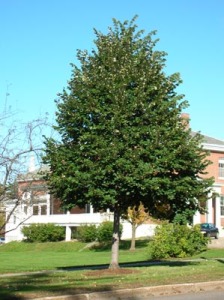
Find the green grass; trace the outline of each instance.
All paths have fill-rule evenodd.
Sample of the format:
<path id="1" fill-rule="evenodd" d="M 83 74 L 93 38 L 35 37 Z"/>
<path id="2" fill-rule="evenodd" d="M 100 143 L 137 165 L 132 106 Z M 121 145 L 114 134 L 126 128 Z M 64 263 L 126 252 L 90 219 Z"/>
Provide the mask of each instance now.
<path id="1" fill-rule="evenodd" d="M 146 248 L 149 241 L 137 241 L 137 249 L 133 252 L 128 250 L 131 242 L 122 242 L 119 257 L 123 273 L 117 272 L 112 274 L 107 268 L 111 255 L 109 247 L 91 249 L 85 248 L 86 244 L 77 242 L 46 243 L 42 244 L 31 244 L 14 242 L 0 246 L 0 274 L 6 274 L 0 277 L 0 299 L 18 299 L 35 298 L 43 296 L 51 296 L 63 294 L 90 292 L 94 291 L 111 290 L 119 288 L 129 288 L 189 282 L 195 282 L 217 280 L 224 280 L 224 249 L 210 249 L 198 255 L 194 256 L 195 261 L 185 260 L 167 260 L 155 265 L 147 265 L 149 259 Z M 41 270 L 54 270 L 43 273 L 37 273 L 21 275 L 7 276 L 7 273 L 12 273 L 30 271 L 39 271 Z M 139 262 L 144 260 L 146 264 L 142 266 L 122 267 L 122 262 Z M 106 264 L 105 270 L 92 270 L 88 265 L 96 266 L 100 264 Z M 75 270 L 72 268 L 81 266 L 83 270 Z"/>
<path id="2" fill-rule="evenodd" d="M 86 244 L 78 242 L 41 243 L 33 243 L 13 242 L 0 246 L 0 274 L 30 271 L 50 270 L 81 266 L 105 264 L 109 264 L 111 255 L 110 248 L 108 247 L 91 249 L 85 248 Z M 122 262 L 143 261 L 148 259 L 147 253 L 145 250 L 148 241 L 141 241 L 137 242 L 136 252 L 132 252 L 127 250 L 130 246 L 130 242 L 125 241 L 121 244 L 121 248 L 119 254 L 119 261 Z"/>
<path id="3" fill-rule="evenodd" d="M 217 258 L 223 258 L 224 260 L 224 249 L 210 249 L 208 250 L 203 252 L 192 257 L 195 258 L 212 259 Z"/>

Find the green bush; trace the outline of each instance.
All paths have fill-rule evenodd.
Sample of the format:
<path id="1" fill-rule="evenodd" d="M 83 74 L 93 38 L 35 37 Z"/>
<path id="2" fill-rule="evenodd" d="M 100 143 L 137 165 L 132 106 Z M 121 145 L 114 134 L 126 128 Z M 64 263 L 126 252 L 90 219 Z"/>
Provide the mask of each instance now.
<path id="1" fill-rule="evenodd" d="M 91 242 L 96 240 L 97 238 L 97 227 L 94 225 L 79 225 L 81 226 L 77 227 L 76 238 L 81 241 L 84 242 Z"/>
<path id="2" fill-rule="evenodd" d="M 113 233 L 113 222 L 109 221 L 104 221 L 106 222 L 101 223 L 99 227 L 98 228 L 98 235 L 97 233 L 98 241 L 101 243 L 107 242 L 111 242 L 112 241 Z M 121 237 L 123 228 L 122 225 L 123 224 L 120 224 L 119 235 L 119 237 Z"/>
<path id="3" fill-rule="evenodd" d="M 149 253 L 152 259 L 163 259 L 173 257 L 177 258 L 188 257 L 206 250 L 207 249 L 208 239 L 202 235 L 198 226 L 190 227 L 185 225 L 171 224 L 164 224 L 157 227 L 155 231 L 155 235 L 153 239 L 149 244 Z"/>
<path id="4" fill-rule="evenodd" d="M 25 226 L 22 228 L 22 232 L 28 242 L 53 242 L 60 241 L 65 239 L 65 228 L 61 226 L 57 226 L 53 224 L 49 223 L 45 224 L 33 224 L 29 226 Z"/>

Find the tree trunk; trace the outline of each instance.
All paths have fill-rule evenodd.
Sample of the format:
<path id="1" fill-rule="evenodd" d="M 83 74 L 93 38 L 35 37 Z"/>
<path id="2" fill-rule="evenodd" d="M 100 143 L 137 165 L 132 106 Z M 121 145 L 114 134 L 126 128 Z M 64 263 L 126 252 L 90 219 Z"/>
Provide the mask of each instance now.
<path id="1" fill-rule="evenodd" d="M 133 251 L 135 250 L 135 244 L 136 232 L 136 228 L 135 224 L 132 224 L 132 234 L 131 245 L 130 250 Z"/>
<path id="2" fill-rule="evenodd" d="M 119 238 L 120 240 L 119 233 L 120 217 L 120 213 L 119 208 L 116 204 L 114 211 L 114 218 L 113 235 L 112 241 L 111 262 L 109 268 L 112 269 L 118 269 L 119 267 L 118 259 L 119 255 Z"/>

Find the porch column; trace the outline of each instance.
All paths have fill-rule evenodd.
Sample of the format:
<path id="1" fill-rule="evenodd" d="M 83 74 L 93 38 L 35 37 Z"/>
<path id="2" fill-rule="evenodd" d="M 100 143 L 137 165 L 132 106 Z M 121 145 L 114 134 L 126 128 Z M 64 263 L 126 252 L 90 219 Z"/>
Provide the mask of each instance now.
<path id="1" fill-rule="evenodd" d="M 50 194 L 47 194 L 46 198 L 47 202 L 47 215 L 50 215 Z"/>
<path id="2" fill-rule="evenodd" d="M 220 196 L 218 196 L 220 195 L 216 196 L 215 201 L 215 222 L 216 228 L 217 226 L 220 230 L 221 228 L 221 213 L 220 200 Z"/>
<path id="3" fill-rule="evenodd" d="M 201 223 L 201 218 L 200 220 L 201 215 L 199 211 L 197 211 L 193 217 L 193 224 L 195 225 Z"/>
<path id="4" fill-rule="evenodd" d="M 71 232 L 72 234 L 71 227 L 70 226 L 66 226 L 66 232 L 65 241 L 71 241 Z"/>
<path id="5" fill-rule="evenodd" d="M 90 214 L 93 214 L 94 212 L 93 206 L 90 204 Z"/>
<path id="6" fill-rule="evenodd" d="M 213 223 L 213 211 L 212 202 L 212 198 L 210 198 L 207 202 L 207 222 L 209 223 Z"/>

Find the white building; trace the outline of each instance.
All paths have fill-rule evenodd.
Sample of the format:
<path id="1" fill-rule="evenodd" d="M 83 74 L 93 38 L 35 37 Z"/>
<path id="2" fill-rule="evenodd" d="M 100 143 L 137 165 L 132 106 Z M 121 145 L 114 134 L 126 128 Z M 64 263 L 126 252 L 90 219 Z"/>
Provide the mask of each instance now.
<path id="1" fill-rule="evenodd" d="M 51 223 L 66 227 L 65 241 L 70 241 L 72 237 L 72 230 L 77 227 L 84 224 L 94 224 L 97 226 L 104 221 L 113 221 L 113 214 L 109 210 L 105 212 L 94 212 L 91 206 L 87 206 L 83 209 L 76 207 L 70 211 L 64 212 L 61 210 L 59 201 L 50 196 L 45 182 L 42 178 L 42 170 L 37 171 L 29 169 L 29 172 L 25 175 L 20 176 L 18 179 L 18 191 L 19 199 L 9 201 L 6 206 L 6 218 L 10 216 L 6 226 L 6 231 L 5 238 L 6 242 L 15 241 L 21 241 L 24 237 L 21 231 L 23 226 L 28 226 L 35 223 Z M 144 224 L 138 227 L 136 233 L 136 237 L 148 237 L 153 235 L 156 224 L 147 223 L 149 224 Z M 125 239 L 131 238 L 131 224 L 122 220 L 123 229 L 122 238 Z"/>

